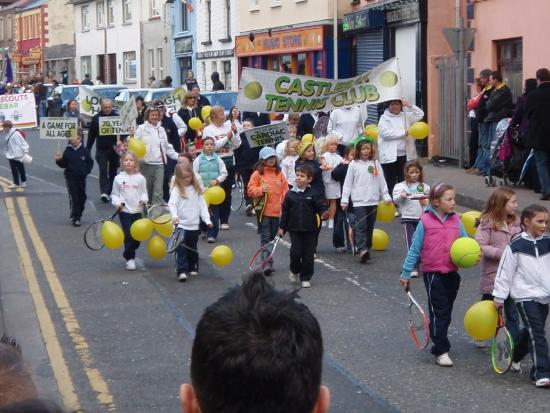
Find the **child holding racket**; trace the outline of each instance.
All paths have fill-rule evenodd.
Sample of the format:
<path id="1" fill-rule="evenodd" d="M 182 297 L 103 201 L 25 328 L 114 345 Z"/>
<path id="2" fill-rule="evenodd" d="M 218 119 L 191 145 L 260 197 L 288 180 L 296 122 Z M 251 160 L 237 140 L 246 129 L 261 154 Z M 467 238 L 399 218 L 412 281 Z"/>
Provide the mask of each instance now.
<path id="1" fill-rule="evenodd" d="M 324 200 L 310 187 L 313 177 L 313 171 L 308 165 L 297 167 L 295 186 L 287 193 L 282 206 L 282 214 L 278 233 L 281 237 L 289 231 L 291 241 L 290 256 L 290 273 L 289 277 L 292 283 L 296 283 L 300 279 L 302 288 L 311 288 L 311 281 L 314 271 L 314 256 L 318 233 L 317 214 L 324 219 L 328 217 L 327 209 L 324 205 Z"/>
<path id="2" fill-rule="evenodd" d="M 212 224 L 206 203 L 202 195 L 202 187 L 190 165 L 180 164 L 176 165 L 174 186 L 171 190 L 168 204 L 174 225 L 183 230 L 184 234 L 182 242 L 175 251 L 176 257 L 176 271 L 177 277 L 180 282 L 187 281 L 188 275 L 198 275 L 198 260 L 197 245 L 200 231 L 199 227 L 201 219 L 211 228 Z"/>
<path id="3" fill-rule="evenodd" d="M 284 198 L 288 190 L 288 183 L 277 162 L 277 155 L 275 150 L 270 147 L 263 147 L 259 154 L 259 161 L 256 166 L 256 170 L 252 175 L 249 182 L 247 190 L 248 194 L 255 199 L 266 195 L 263 214 L 257 216 L 258 220 L 258 232 L 260 235 L 261 247 L 272 241 L 276 236 L 279 225 L 279 220 L 281 216 L 281 207 Z M 262 269 L 267 277 L 273 272 L 273 261 L 267 263 L 267 267 Z"/>
<path id="4" fill-rule="evenodd" d="M 377 206 L 381 196 L 386 204 L 392 203 L 382 169 L 380 164 L 376 158 L 376 151 L 372 142 L 368 138 L 358 142 L 355 147 L 354 160 L 350 163 L 344 184 L 341 201 L 341 208 L 346 211 L 349 203 L 350 197 L 353 202 L 356 221 L 357 222 L 355 232 L 357 243 L 357 247 L 360 252 L 360 262 L 365 263 L 370 257 L 370 250 L 372 246 L 372 237 L 376 216 Z"/>
<path id="5" fill-rule="evenodd" d="M 334 221 L 336 213 L 336 207 L 337 201 L 341 196 L 341 188 L 339 183 L 331 177 L 331 172 L 344 160 L 337 151 L 339 140 L 337 136 L 329 134 L 326 138 L 324 144 L 324 150 L 320 159 L 325 188 L 325 194 L 329 204 L 328 228 L 334 228 Z"/>
<path id="6" fill-rule="evenodd" d="M 346 238 L 348 251 L 351 251 L 353 255 L 356 253 L 355 248 L 355 237 L 353 228 L 349 228 L 355 226 L 355 217 L 353 203 L 350 199 L 346 211 L 343 211 L 341 207 L 340 199 L 337 199 L 337 208 L 336 212 L 333 236 L 333 245 L 338 253 L 345 253 L 346 249 Z M 342 190 L 350 163 L 353 161 L 354 155 L 354 148 L 349 145 L 345 147 L 343 160 L 331 173 L 332 178 L 340 184 Z"/>
<path id="7" fill-rule="evenodd" d="M 130 233 L 130 229 L 133 223 L 142 217 L 142 210 L 147 205 L 148 197 L 145 177 L 139 173 L 139 161 L 135 153 L 128 151 L 121 157 L 122 171 L 115 177 L 111 197 L 112 205 L 121 209 L 119 216 L 120 221 L 124 234 L 124 247 L 123 256 L 126 260 L 126 269 L 133 272 L 136 268 L 135 260 L 135 252 L 140 245 L 140 242 L 133 239 Z"/>
<path id="8" fill-rule="evenodd" d="M 427 204 L 427 195 L 430 189 L 428 185 L 423 182 L 423 172 L 422 167 L 418 161 L 413 160 L 406 163 L 404 167 L 404 172 L 405 180 L 395 185 L 392 195 L 394 202 L 398 207 L 402 216 L 401 220 L 404 230 L 407 249 L 410 249 L 412 238 L 424 209 Z M 418 278 L 418 271 L 416 269 L 411 272 L 411 278 Z"/>
<path id="9" fill-rule="evenodd" d="M 549 310 L 550 294 L 550 237 L 544 233 L 548 229 L 549 212 L 544 206 L 534 204 L 527 207 L 522 211 L 520 222 L 524 231 L 505 248 L 497 271 L 492 294 L 494 298 L 494 304 L 497 309 L 505 306 L 505 301 L 509 296 L 515 301 L 517 309 L 525 327 L 522 331 L 514 351 L 513 362 L 520 362 L 529 351 L 533 362 L 530 374 L 531 379 L 537 387 L 550 387 L 550 359 L 545 330 L 545 325 Z"/>
<path id="10" fill-rule="evenodd" d="M 420 219 L 407 255 L 400 278 L 400 282 L 404 289 L 408 289 L 412 271 L 416 269 L 419 259 L 423 273 L 425 287 L 427 291 L 430 323 L 430 334 L 432 341 L 431 353 L 435 356 L 435 361 L 439 366 L 452 367 L 453 362 L 448 353 L 451 346 L 447 336 L 453 305 L 457 295 L 460 283 L 460 278 L 457 266 L 451 261 L 450 250 L 454 241 L 460 237 L 467 237 L 468 235 L 455 211 L 455 191 L 453 187 L 445 183 L 438 183 L 430 189 L 429 198 L 429 204 Z"/>

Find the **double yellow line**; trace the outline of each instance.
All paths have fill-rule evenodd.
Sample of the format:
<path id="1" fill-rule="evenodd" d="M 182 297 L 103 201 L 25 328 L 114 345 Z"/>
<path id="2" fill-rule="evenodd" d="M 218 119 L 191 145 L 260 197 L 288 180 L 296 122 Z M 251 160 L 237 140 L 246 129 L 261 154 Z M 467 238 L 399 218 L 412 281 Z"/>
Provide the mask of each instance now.
<path id="1" fill-rule="evenodd" d="M 25 197 L 18 196 L 14 202 L 14 198 L 6 197 L 5 202 L 10 223 L 18 251 L 21 268 L 26 280 L 33 299 L 43 339 L 57 383 L 61 396 L 66 407 L 72 411 L 80 410 L 80 402 L 76 391 L 49 311 L 46 305 L 37 277 L 17 213 L 16 204 L 23 219 L 24 225 L 45 275 L 56 304 L 61 314 L 66 329 L 73 343 L 75 350 L 81 361 L 91 387 L 104 411 L 116 412 L 116 406 L 106 381 L 99 370 L 93 367 L 93 360 L 90 349 L 80 330 L 80 326 L 63 288 L 48 252 L 37 230 Z M 9 182 L 0 176 L 0 185 L 6 193 Z"/>

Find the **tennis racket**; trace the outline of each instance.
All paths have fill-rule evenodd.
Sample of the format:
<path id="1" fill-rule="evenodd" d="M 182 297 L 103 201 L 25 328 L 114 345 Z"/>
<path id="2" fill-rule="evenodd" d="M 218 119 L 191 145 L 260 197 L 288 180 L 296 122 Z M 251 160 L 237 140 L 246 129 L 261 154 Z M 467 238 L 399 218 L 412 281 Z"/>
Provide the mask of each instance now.
<path id="1" fill-rule="evenodd" d="M 405 290 L 408 298 L 409 318 L 409 333 L 413 342 L 417 349 L 422 350 L 426 348 L 430 341 L 429 321 L 423 309 L 411 294 L 409 287 Z"/>
<path id="2" fill-rule="evenodd" d="M 352 225 L 348 217 L 347 212 L 344 212 L 347 225 L 348 229 L 348 242 L 351 249 L 352 256 L 355 256 L 355 252 L 354 235 L 354 230 Z"/>
<path id="3" fill-rule="evenodd" d="M 98 220 L 90 224 L 86 229 L 84 233 L 84 243 L 90 250 L 97 251 L 104 247 L 104 243 L 101 234 L 103 223 L 107 221 L 111 221 L 121 212 L 122 208 L 117 208 L 114 214 L 107 218 Z"/>
<path id="4" fill-rule="evenodd" d="M 167 253 L 171 253 L 175 251 L 182 242 L 184 239 L 185 235 L 185 231 L 183 228 L 175 227 L 167 242 L 167 248 L 166 246 Z"/>
<path id="5" fill-rule="evenodd" d="M 504 319 L 502 315 L 502 307 L 498 311 L 498 322 L 495 336 L 492 341 L 491 350 L 491 359 L 494 370 L 499 374 L 504 374 L 509 370 L 513 362 L 514 344 L 511 335 L 505 326 Z"/>
<path id="6" fill-rule="evenodd" d="M 330 121 L 330 117 L 328 116 L 320 116 L 313 127 L 313 135 L 314 135 L 316 139 L 318 139 L 327 135 L 328 128 Z"/>
<path id="7" fill-rule="evenodd" d="M 164 204 L 159 204 L 155 205 L 147 205 L 147 217 L 155 224 L 163 225 L 171 221 L 172 219 L 168 205 Z"/>
<path id="8" fill-rule="evenodd" d="M 268 265 L 281 239 L 278 235 L 275 239 L 261 247 L 253 254 L 249 261 L 248 266 L 251 271 L 263 271 Z"/>

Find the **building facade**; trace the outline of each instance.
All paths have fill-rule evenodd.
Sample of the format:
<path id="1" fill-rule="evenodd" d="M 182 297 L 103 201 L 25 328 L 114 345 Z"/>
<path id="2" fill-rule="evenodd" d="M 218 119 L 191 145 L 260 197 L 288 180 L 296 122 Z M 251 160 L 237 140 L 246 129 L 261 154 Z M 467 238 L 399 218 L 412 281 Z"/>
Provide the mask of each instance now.
<path id="1" fill-rule="evenodd" d="M 173 8 L 171 3 L 166 3 L 160 0 L 141 0 L 142 20 L 140 23 L 141 29 L 140 38 L 141 48 L 140 55 L 142 60 L 138 60 L 138 65 L 142 67 L 140 79 L 137 85 L 145 87 L 148 83 L 148 79 L 152 76 L 158 81 L 172 75 L 172 28 L 171 23 L 173 19 L 172 12 Z"/>
<path id="2" fill-rule="evenodd" d="M 212 90 L 211 73 L 218 72 L 226 90 L 238 90 L 238 80 L 236 76 L 237 59 L 235 53 L 235 39 L 239 32 L 239 3 L 244 0 L 203 0 L 197 3 L 197 13 L 196 48 L 197 80 L 202 90 Z"/>
<path id="3" fill-rule="evenodd" d="M 48 0 L 48 13 L 47 17 L 48 31 L 48 36 L 44 52 L 45 68 L 46 72 L 53 74 L 53 76 L 64 83 L 71 83 L 76 79 L 75 54 L 74 17 L 73 4 L 66 4 L 66 0 Z"/>
<path id="4" fill-rule="evenodd" d="M 30 78 L 33 75 L 43 72 L 45 68 L 44 59 L 45 46 L 48 40 L 47 9 L 47 0 L 35 0 L 27 3 L 16 8 L 15 15 L 15 49 L 12 53 L 12 59 L 16 66 L 15 78 L 20 79 Z"/>
<path id="5" fill-rule="evenodd" d="M 15 29 L 16 25 L 15 16 L 15 12 L 17 5 L 26 3 L 29 0 L 20 0 L 10 4 L 0 4 L 0 48 L 2 49 L 2 53 L 0 53 L 0 70 L 5 74 L 5 56 L 9 55 L 11 59 L 11 55 L 16 48 L 16 44 Z M 15 75 L 16 69 L 13 60 L 11 61 L 12 67 L 12 71 Z"/>
<path id="6" fill-rule="evenodd" d="M 182 85 L 187 77 L 188 70 L 192 70 L 195 77 L 196 73 L 196 61 L 194 52 L 197 40 L 196 33 L 197 10 L 191 2 L 191 0 L 177 1 L 173 2 L 172 17 L 173 38 L 172 53 L 173 57 L 172 62 L 172 76 L 174 81 L 174 85 Z"/>

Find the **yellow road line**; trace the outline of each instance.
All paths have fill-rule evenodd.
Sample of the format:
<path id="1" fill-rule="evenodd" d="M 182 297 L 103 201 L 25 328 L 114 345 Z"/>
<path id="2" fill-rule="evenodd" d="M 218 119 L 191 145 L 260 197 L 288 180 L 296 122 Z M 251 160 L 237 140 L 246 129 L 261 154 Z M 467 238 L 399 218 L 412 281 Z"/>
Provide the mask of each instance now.
<path id="1" fill-rule="evenodd" d="M 41 238 L 37 230 L 31 215 L 26 198 L 18 198 L 17 203 L 20 209 L 27 230 L 39 260 L 40 261 L 56 303 L 61 312 L 64 323 L 82 363 L 86 374 L 92 388 L 96 393 L 97 399 L 104 408 L 110 412 L 116 412 L 116 407 L 113 398 L 106 381 L 99 370 L 93 367 L 93 359 L 88 345 L 84 337 L 81 333 L 80 326 L 59 279 L 53 263 Z"/>
<path id="2" fill-rule="evenodd" d="M 51 366 L 60 392 L 64 403 L 67 408 L 71 410 L 76 410 L 80 409 L 79 399 L 75 391 L 73 383 L 69 373 L 55 329 L 53 322 L 49 313 L 37 279 L 30 254 L 25 242 L 21 228 L 15 210 L 13 199 L 6 197 L 5 202 L 9 219 L 14 237 L 19 253 L 20 264 L 22 268 L 22 272 L 25 277 L 33 299 L 41 332 L 50 361 Z"/>

